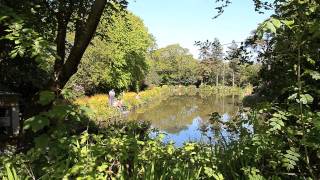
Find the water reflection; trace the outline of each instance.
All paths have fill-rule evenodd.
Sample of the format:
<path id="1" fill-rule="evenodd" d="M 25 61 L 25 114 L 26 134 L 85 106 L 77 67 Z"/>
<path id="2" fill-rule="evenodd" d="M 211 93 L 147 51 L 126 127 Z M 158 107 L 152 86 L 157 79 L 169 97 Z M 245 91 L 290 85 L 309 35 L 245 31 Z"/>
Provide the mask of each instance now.
<path id="1" fill-rule="evenodd" d="M 177 146 L 181 146 L 183 142 L 191 140 L 194 141 L 199 141 L 204 140 L 199 129 L 202 124 L 207 123 L 209 119 L 209 115 L 213 112 L 217 112 L 222 115 L 222 120 L 226 121 L 237 114 L 238 108 L 236 104 L 240 101 L 238 96 L 220 96 L 216 95 L 216 96 L 203 97 L 199 96 L 175 96 L 161 102 L 156 103 L 149 106 L 143 109 L 143 111 L 139 110 L 131 113 L 128 118 L 131 120 L 139 120 L 150 121 L 153 127 L 158 129 L 162 132 L 168 133 L 167 140 L 173 140 Z"/>

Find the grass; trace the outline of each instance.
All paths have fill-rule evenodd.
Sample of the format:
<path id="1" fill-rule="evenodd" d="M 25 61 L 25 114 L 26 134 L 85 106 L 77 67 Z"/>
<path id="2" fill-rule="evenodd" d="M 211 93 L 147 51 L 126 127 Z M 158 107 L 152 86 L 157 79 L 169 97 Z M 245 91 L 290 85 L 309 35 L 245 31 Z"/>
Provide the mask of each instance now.
<path id="1" fill-rule="evenodd" d="M 170 88 L 167 86 L 160 87 L 155 87 L 151 89 L 146 90 L 139 93 L 131 92 L 125 92 L 117 98 L 122 100 L 126 110 L 131 111 L 149 103 L 156 101 L 159 101 L 166 98 L 170 95 Z M 77 98 L 74 103 L 80 105 L 84 105 L 92 109 L 95 115 L 91 118 L 98 122 L 103 121 L 107 121 L 115 118 L 121 115 L 121 113 L 119 109 L 115 107 L 109 105 L 108 95 L 104 94 L 97 94 L 93 96 Z"/>

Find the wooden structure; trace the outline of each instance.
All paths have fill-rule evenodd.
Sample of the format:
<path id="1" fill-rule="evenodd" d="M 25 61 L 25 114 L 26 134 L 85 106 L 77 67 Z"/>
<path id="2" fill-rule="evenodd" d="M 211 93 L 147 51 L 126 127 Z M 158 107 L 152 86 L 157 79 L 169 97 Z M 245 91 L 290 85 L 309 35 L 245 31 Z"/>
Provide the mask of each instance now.
<path id="1" fill-rule="evenodd" d="M 1 135 L 3 133 L 11 135 L 17 135 L 19 132 L 19 123 L 20 119 L 19 112 L 19 94 L 8 92 L 0 91 L 0 131 Z"/>

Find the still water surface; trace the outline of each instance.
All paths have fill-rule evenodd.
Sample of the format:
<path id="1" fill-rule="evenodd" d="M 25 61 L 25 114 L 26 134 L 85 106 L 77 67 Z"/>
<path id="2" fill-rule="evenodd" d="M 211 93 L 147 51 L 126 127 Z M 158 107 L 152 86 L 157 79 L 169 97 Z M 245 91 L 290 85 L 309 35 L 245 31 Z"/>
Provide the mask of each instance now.
<path id="1" fill-rule="evenodd" d="M 153 128 L 159 129 L 159 130 L 167 135 L 165 141 L 174 141 L 176 146 L 182 146 L 183 143 L 189 141 L 205 141 L 206 137 L 203 136 L 199 128 L 205 123 L 208 123 L 209 115 L 214 112 L 218 112 L 222 116 L 222 120 L 226 121 L 233 116 L 235 116 L 239 109 L 237 105 L 239 101 L 239 96 L 220 96 L 216 95 L 207 97 L 203 97 L 196 95 L 198 96 L 174 96 L 162 101 L 137 110 L 129 114 L 129 120 L 137 120 L 150 121 Z"/>

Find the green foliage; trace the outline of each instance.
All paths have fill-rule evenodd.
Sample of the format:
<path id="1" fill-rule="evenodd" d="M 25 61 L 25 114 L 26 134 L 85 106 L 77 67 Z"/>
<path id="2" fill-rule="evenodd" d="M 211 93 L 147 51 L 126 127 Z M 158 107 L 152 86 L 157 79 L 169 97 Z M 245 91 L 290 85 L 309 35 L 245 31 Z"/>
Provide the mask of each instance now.
<path id="1" fill-rule="evenodd" d="M 202 84 L 205 84 L 219 86 L 233 86 L 244 87 L 250 84 L 257 84 L 257 77 L 260 65 L 256 64 L 242 63 L 241 58 L 241 48 L 239 48 L 236 42 L 233 40 L 224 56 L 222 45 L 216 37 L 212 43 L 208 40 L 203 42 L 198 41 L 194 44 L 199 47 L 200 54 L 199 56 L 200 60 L 201 60 L 197 71 L 198 77 Z"/>
<path id="2" fill-rule="evenodd" d="M 54 51 L 53 45 L 46 40 L 38 33 L 34 30 L 26 26 L 23 18 L 15 14 L 11 8 L 7 7 L 5 11 L 0 13 L 0 25 L 6 27 L 5 34 L 1 34 L 0 40 L 4 41 L 7 40 L 12 43 L 8 54 L 11 59 L 17 58 L 17 56 L 21 57 L 25 57 L 34 58 L 37 63 L 42 67 L 48 69 L 52 61 L 55 54 Z"/>
<path id="3" fill-rule="evenodd" d="M 125 12 L 121 14 L 115 15 L 111 18 L 112 22 L 112 26 L 108 25 L 109 21 L 101 21 L 97 30 L 104 33 L 105 38 L 102 39 L 98 37 L 94 38 L 91 45 L 88 48 L 81 63 L 78 71 L 67 86 L 75 91 L 83 91 L 87 94 L 92 94 L 106 91 L 112 88 L 118 90 L 127 90 L 131 87 L 131 90 L 138 90 L 135 88 L 140 86 L 147 72 L 148 68 L 146 60 L 146 54 L 153 41 L 147 29 L 140 18 L 129 12 Z"/>
<path id="4" fill-rule="evenodd" d="M 127 111 L 131 111 L 145 105 L 166 99 L 167 97 L 171 95 L 170 91 L 171 89 L 167 86 L 163 86 L 161 87 L 156 87 L 142 91 L 138 93 L 132 92 L 125 92 L 120 95 L 118 100 L 122 105 L 121 109 Z M 118 107 L 110 106 L 109 103 L 108 96 L 103 94 L 97 94 L 90 97 L 81 97 L 76 99 L 74 103 L 78 105 L 87 106 L 94 111 L 89 115 L 91 119 L 97 122 L 107 122 L 111 119 L 118 118 L 123 113 Z"/>
<path id="5" fill-rule="evenodd" d="M 286 154 L 283 155 L 283 157 L 282 161 L 283 165 L 282 166 L 286 168 L 288 169 L 286 170 L 289 170 L 294 169 L 297 164 L 297 163 L 299 160 L 300 154 L 297 153 L 297 149 L 293 148 L 290 148 L 290 150 L 286 150 Z"/>
<path id="6" fill-rule="evenodd" d="M 248 49 L 256 50 L 261 67 L 258 78 L 254 75 L 259 67 L 238 66 L 237 58 L 231 58 L 228 65 L 222 61 L 221 45 L 216 39 L 213 44 L 206 42 L 211 49 L 208 57 L 199 64 L 186 50 L 176 45 L 154 51 L 150 55 L 150 72 L 147 78 L 150 84 L 193 84 L 198 80 L 203 81 L 199 90 L 194 87 L 174 86 L 175 92 L 170 89 L 164 94 L 207 93 L 232 93 L 241 89 L 227 87 L 228 81 L 220 82 L 231 73 L 241 75 L 238 80 L 245 76 L 241 84 L 246 84 L 252 76 L 258 85 L 256 93 L 267 98 L 266 102 L 247 112 L 240 112 L 238 118 L 225 122 L 221 121 L 219 113 L 212 113 L 210 129 L 212 133 L 209 144 L 187 143 L 178 149 L 171 143 L 163 143 L 164 135 L 158 134 L 154 139 L 148 136 L 150 124 L 139 122 L 128 122 L 112 121 L 107 127 L 101 128 L 87 119 L 95 120 L 95 116 L 109 117 L 117 112 L 106 106 L 107 97 L 103 95 L 83 100 L 82 104 L 71 104 L 65 99 L 56 99 L 54 94 L 48 90 L 39 93 L 39 104 L 53 106 L 24 122 L 24 129 L 33 130 L 30 137 L 33 141 L 25 151 L 13 153 L 7 149 L 0 157 L 0 175 L 5 179 L 19 179 L 19 177 L 28 177 L 35 179 L 182 179 L 320 179 L 320 155 L 319 62 L 319 3 L 313 0 L 307 1 L 274 1 L 275 14 L 258 28 L 256 36 L 246 43 Z M 83 62 L 80 72 L 91 66 L 89 75 L 84 72 L 75 78 L 75 84 L 86 85 L 86 92 L 93 85 L 105 90 L 111 87 L 126 89 L 131 85 L 136 90 L 148 71 L 145 58 L 146 49 L 153 43 L 148 41 L 149 36 L 139 19 L 129 14 L 125 16 L 113 16 L 114 26 L 110 29 L 100 25 L 100 29 L 110 31 L 109 42 L 95 39 L 91 48 L 86 56 L 87 62 Z M 33 10 L 40 25 L 44 23 L 37 18 L 49 17 L 49 21 L 43 30 L 36 28 L 39 32 L 29 29 L 29 25 L 37 21 L 15 21 L 16 13 L 11 11 L 12 16 L 0 15 L 0 27 L 8 31 L 1 31 L 1 72 L 6 72 L 1 82 L 19 88 L 25 81 L 22 77 L 31 75 L 34 81 L 30 81 L 33 86 L 39 84 L 38 89 L 47 81 L 49 71 L 42 69 L 46 73 L 32 74 L 39 71 L 40 62 L 35 58 L 51 54 L 44 37 L 54 37 L 54 33 L 47 33 L 55 30 L 56 19 L 46 12 Z M 124 103 L 131 109 L 152 101 L 158 101 L 158 95 L 163 96 L 157 87 L 145 92 L 123 94 Z M 255 0 L 256 8 L 267 7 L 268 3 Z M 221 130 L 228 130 L 231 134 L 228 140 L 222 135 Z M 85 8 L 81 12 L 77 2 L 75 9 L 88 16 L 89 9 Z M 19 74 L 19 78 L 13 75 L 20 69 L 26 70 Z M 8 66 L 16 70 L 10 75 Z M 52 6 L 56 8 L 56 1 L 50 1 Z M 215 72 L 218 68 L 223 68 L 223 72 Z M 22 7 L 31 8 L 26 2 Z M 91 106 L 92 110 L 82 105 Z M 207 86 L 213 83 L 217 86 Z"/>
<path id="7" fill-rule="evenodd" d="M 5 164 L 6 173 L 5 174 L 2 178 L 4 180 L 20 180 L 20 178 L 18 177 L 14 168 L 9 165 L 11 164 Z"/>
<path id="8" fill-rule="evenodd" d="M 30 118 L 26 120 L 25 119 L 24 125 L 24 129 L 26 130 L 31 128 L 33 132 L 36 132 L 42 129 L 46 126 L 49 126 L 49 120 L 46 116 L 38 115 L 39 116 L 35 116 Z"/>
<path id="9" fill-rule="evenodd" d="M 18 156 L 5 158 L 3 162 L 11 161 L 18 170 L 21 175 L 29 175 L 30 171 L 36 179 L 41 176 L 42 179 L 57 178 L 98 179 L 104 179 L 108 178 L 119 179 L 125 178 L 142 179 L 166 179 L 174 177 L 180 179 L 204 179 L 208 178 L 223 179 L 222 174 L 218 172 L 212 161 L 212 153 L 209 146 L 204 146 L 193 143 L 188 143 L 184 146 L 180 148 L 175 148 L 173 144 L 162 144 L 163 135 L 159 134 L 156 138 L 150 139 L 147 135 L 149 125 L 144 123 L 129 122 L 115 122 L 102 131 L 96 134 L 85 131 L 79 135 L 69 136 L 65 136 L 61 134 L 56 137 L 49 137 L 49 143 L 44 143 L 38 144 L 25 155 L 21 154 Z M 22 161 L 27 162 L 30 166 L 28 170 L 18 164 Z M 45 155 L 48 160 L 41 158 Z M 49 152 L 44 149 L 51 149 Z"/>
<path id="10" fill-rule="evenodd" d="M 53 62 L 55 55 L 54 48 L 50 42 L 45 39 L 42 35 L 35 30 L 29 27 L 27 19 L 23 16 L 14 11 L 14 9 L 2 5 L 0 15 L 0 64 L 0 83 L 1 89 L 4 88 L 22 94 L 23 98 L 27 99 L 34 95 L 39 89 L 43 88 L 50 79 L 50 76 L 52 72 Z"/>
<path id="11" fill-rule="evenodd" d="M 150 72 L 146 78 L 149 85 L 164 85 L 162 84 L 171 85 L 192 85 L 196 83 L 198 79 L 197 71 L 200 64 L 193 58 L 188 49 L 183 48 L 177 44 L 173 44 L 175 45 L 170 45 L 164 48 L 158 49 L 154 51 L 149 54 Z"/>
<path id="12" fill-rule="evenodd" d="M 50 91 L 41 91 L 39 94 L 39 98 L 38 103 L 42 105 L 47 105 L 52 102 L 55 98 L 55 96 L 54 92 Z"/>

